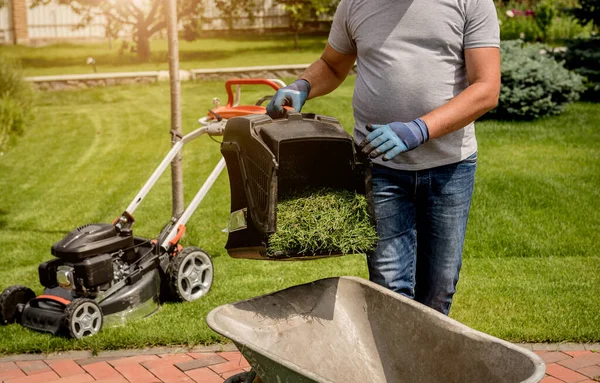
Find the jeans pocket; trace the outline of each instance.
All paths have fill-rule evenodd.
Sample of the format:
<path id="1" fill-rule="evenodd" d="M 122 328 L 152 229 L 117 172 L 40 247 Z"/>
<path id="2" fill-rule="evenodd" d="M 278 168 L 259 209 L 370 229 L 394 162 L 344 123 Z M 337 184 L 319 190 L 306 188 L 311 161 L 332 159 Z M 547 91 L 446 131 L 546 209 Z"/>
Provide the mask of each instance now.
<path id="1" fill-rule="evenodd" d="M 474 153 L 462 161 L 463 162 L 475 164 L 477 163 L 478 155 L 477 155 L 478 153 L 476 152 Z"/>

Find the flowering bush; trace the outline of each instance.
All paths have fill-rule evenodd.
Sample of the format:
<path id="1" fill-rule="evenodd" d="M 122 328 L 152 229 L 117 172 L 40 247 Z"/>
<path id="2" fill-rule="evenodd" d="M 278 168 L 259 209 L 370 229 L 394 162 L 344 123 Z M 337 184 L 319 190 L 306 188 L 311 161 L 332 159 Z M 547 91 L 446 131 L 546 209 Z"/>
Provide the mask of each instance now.
<path id="1" fill-rule="evenodd" d="M 582 25 L 572 16 L 563 12 L 569 7 L 572 1 L 562 0 L 545 0 L 539 1 L 521 0 L 508 2 L 497 2 L 497 11 L 500 25 L 501 39 L 506 40 L 520 39 L 527 42 L 558 42 L 576 37 L 589 36 L 592 25 Z"/>

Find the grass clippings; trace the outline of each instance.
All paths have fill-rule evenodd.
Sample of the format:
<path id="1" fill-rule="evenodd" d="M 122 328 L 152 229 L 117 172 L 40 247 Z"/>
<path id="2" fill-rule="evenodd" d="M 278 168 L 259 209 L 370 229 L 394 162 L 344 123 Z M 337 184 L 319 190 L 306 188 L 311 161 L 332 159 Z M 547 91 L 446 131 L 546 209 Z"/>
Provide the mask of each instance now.
<path id="1" fill-rule="evenodd" d="M 375 248 L 377 241 L 377 235 L 368 212 L 368 205 L 365 196 L 346 190 L 321 189 L 319 190 L 307 190 L 280 198 L 277 209 L 277 231 L 270 236 L 267 252 L 270 256 L 293 255 L 307 256 L 325 254 L 360 254 Z"/>

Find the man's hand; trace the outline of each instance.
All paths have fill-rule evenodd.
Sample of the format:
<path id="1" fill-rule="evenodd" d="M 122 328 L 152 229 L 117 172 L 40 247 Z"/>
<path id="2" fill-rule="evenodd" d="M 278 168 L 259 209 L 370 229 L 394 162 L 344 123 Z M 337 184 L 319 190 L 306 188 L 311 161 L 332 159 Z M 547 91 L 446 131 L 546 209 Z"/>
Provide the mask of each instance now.
<path id="1" fill-rule="evenodd" d="M 371 158 L 375 158 L 383 154 L 383 161 L 391 160 L 400 153 L 414 149 L 425 142 L 429 139 L 429 132 L 427 126 L 420 118 L 407 123 L 399 122 L 394 122 L 384 125 L 367 125 L 367 129 L 371 132 L 360 144 L 363 153 L 368 154 Z"/>
<path id="2" fill-rule="evenodd" d="M 300 112 L 309 95 L 311 86 L 307 80 L 303 79 L 299 79 L 289 85 L 278 90 L 269 103 L 266 108 L 267 114 L 272 118 L 282 118 L 285 114 L 284 106 L 290 106 L 298 112 Z"/>

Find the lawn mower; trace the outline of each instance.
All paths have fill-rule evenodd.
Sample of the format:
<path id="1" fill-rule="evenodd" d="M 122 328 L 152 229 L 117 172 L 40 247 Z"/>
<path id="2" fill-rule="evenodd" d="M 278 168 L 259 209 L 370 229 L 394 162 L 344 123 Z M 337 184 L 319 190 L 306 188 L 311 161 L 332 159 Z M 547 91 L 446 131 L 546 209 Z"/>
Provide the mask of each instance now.
<path id="1" fill-rule="evenodd" d="M 45 291 L 37 297 L 31 288 L 19 285 L 9 286 L 0 295 L 0 324 L 18 323 L 30 329 L 78 338 L 97 334 L 103 326 L 120 325 L 129 320 L 147 317 L 158 310 L 161 302 L 168 299 L 180 301 L 195 301 L 209 292 L 213 281 L 213 265 L 210 255 L 198 247 L 182 247 L 179 243 L 186 230 L 186 223 L 225 167 L 225 159 L 221 159 L 191 202 L 181 215 L 172 217 L 155 239 L 137 237 L 132 234 L 133 213 L 184 145 L 205 134 L 212 136 L 221 136 L 228 118 L 253 113 L 265 113 L 265 108 L 259 105 L 249 106 L 239 106 L 240 85 L 266 84 L 275 90 L 285 84 L 278 80 L 254 79 L 231 79 L 225 84 L 229 98 L 226 107 L 221 107 L 215 99 L 215 108 L 199 121 L 203 126 L 179 139 L 123 213 L 111 223 L 92 223 L 76 228 L 50 248 L 54 258 L 39 265 L 39 280 Z M 233 85 L 237 87 L 235 96 L 232 89 Z M 259 104 L 269 98 L 262 97 Z"/>

